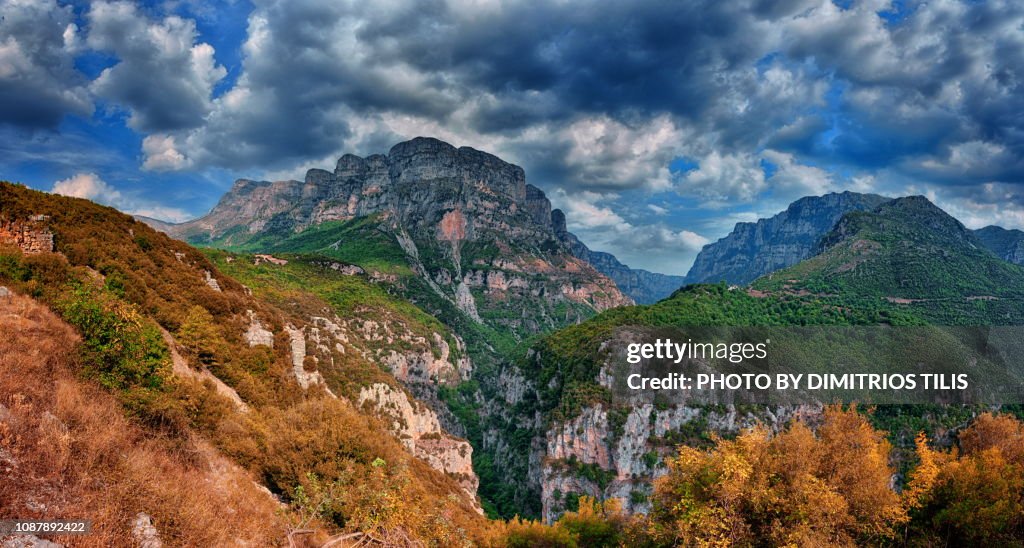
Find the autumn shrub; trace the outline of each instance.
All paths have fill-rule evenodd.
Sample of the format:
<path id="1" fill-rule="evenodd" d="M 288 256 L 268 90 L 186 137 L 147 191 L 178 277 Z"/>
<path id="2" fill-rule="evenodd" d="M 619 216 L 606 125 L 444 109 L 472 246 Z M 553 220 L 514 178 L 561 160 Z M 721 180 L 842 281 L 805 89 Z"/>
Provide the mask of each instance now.
<path id="1" fill-rule="evenodd" d="M 218 354 L 223 354 L 226 350 L 223 338 L 215 326 L 215 319 L 206 308 L 194 304 L 189 310 L 177 331 L 176 339 L 181 346 L 194 361 L 205 366 L 216 365 Z"/>
<path id="2" fill-rule="evenodd" d="M 580 546 L 595 547 L 607 547 L 618 546 L 623 540 L 623 533 L 627 520 L 621 509 L 621 501 L 613 498 L 600 503 L 593 498 L 584 496 L 579 499 L 578 510 L 564 513 L 556 523 L 556 527 L 567 530 Z"/>
<path id="3" fill-rule="evenodd" d="M 411 456 L 394 437 L 380 434 L 386 428 L 372 417 L 360 413 L 346 401 L 325 397 L 305 401 L 284 409 L 268 406 L 252 416 L 226 421 L 219 434 L 223 450 L 258 474 L 269 488 L 298 508 L 305 508 L 311 496 L 319 508 L 315 513 L 320 520 L 346 531 L 363 533 L 383 542 L 403 544 L 404 540 L 429 540 L 443 546 L 464 545 L 486 533 L 485 521 L 474 512 L 454 481 L 429 468 L 427 464 Z"/>
<path id="4" fill-rule="evenodd" d="M 823 421 L 816 433 L 800 421 L 792 423 L 786 430 L 774 435 L 762 427 L 750 429 L 734 440 L 718 440 L 715 448 L 704 451 L 681 446 L 676 457 L 670 460 L 668 474 L 656 481 L 650 527 L 651 540 L 664 544 L 741 545 L 847 545 L 882 542 L 896 537 L 907 516 L 898 495 L 889 487 L 894 470 L 888 463 L 890 447 L 882 432 L 875 431 L 856 409 L 826 408 Z"/>
<path id="5" fill-rule="evenodd" d="M 967 545 L 1024 545 L 1024 423 L 1009 416 L 986 413 L 980 416 L 959 435 L 959 449 L 946 452 L 930 448 L 922 435 L 917 441 L 917 452 L 920 463 L 912 473 L 905 495 L 913 517 L 908 536 L 920 544 Z"/>
<path id="6" fill-rule="evenodd" d="M 111 389 L 124 390 L 132 388 L 161 389 L 170 375 L 170 355 L 157 326 L 140 314 L 134 306 L 119 299 L 104 291 L 93 289 L 84 285 L 79 285 L 57 301 L 56 306 L 62 317 L 79 330 L 83 337 L 82 353 L 85 364 L 91 374 L 104 386 Z"/>
<path id="7" fill-rule="evenodd" d="M 511 548 L 575 548 L 580 546 L 570 531 L 566 529 L 547 525 L 533 520 L 523 520 L 517 517 L 509 521 L 504 528 L 504 546 Z"/>

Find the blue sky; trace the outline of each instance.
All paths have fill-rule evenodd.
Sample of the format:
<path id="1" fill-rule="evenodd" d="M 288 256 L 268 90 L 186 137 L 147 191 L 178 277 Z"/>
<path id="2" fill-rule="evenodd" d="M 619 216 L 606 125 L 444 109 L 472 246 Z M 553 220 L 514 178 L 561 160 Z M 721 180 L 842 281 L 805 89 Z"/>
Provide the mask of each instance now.
<path id="1" fill-rule="evenodd" d="M 735 223 L 772 215 L 800 196 L 847 190 L 895 195 L 925 194 L 969 226 L 1024 227 L 1024 89 L 1024 8 L 1018 2 L 766 0 L 613 3 L 583 0 L 557 2 L 454 0 L 356 2 L 308 0 L 117 2 L 63 2 L 55 0 L 0 0 L 0 177 L 41 189 L 86 197 L 129 211 L 176 222 L 204 214 L 237 178 L 300 178 L 309 167 L 330 167 L 341 154 L 384 152 L 397 142 L 423 134 L 492 152 L 527 169 L 527 180 L 546 190 L 556 206 L 566 210 L 570 228 L 594 249 L 609 251 L 631 266 L 683 275 L 702 245 L 725 235 Z"/>

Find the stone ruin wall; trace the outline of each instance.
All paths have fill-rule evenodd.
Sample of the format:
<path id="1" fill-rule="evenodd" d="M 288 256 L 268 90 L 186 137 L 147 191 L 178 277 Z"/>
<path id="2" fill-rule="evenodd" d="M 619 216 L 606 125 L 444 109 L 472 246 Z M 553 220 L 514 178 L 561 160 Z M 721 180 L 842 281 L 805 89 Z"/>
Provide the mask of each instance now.
<path id="1" fill-rule="evenodd" d="M 42 215 L 31 216 L 27 221 L 15 221 L 0 219 L 0 244 L 12 244 L 18 246 L 23 252 L 32 254 L 50 252 L 54 252 L 54 239 L 53 234 L 45 224 L 49 217 Z"/>

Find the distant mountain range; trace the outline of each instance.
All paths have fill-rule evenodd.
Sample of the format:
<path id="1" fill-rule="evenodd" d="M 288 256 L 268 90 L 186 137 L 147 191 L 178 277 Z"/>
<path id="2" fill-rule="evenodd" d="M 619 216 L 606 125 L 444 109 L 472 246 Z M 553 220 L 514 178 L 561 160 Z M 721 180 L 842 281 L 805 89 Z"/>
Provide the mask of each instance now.
<path id="1" fill-rule="evenodd" d="M 738 223 L 730 234 L 702 249 L 685 278 L 686 283 L 715 283 L 722 281 L 732 284 L 745 285 L 764 275 L 794 265 L 818 253 L 821 240 L 846 213 L 873 210 L 889 202 L 891 198 L 870 194 L 847 192 L 800 198 L 784 211 L 770 218 L 751 223 Z M 1017 264 L 1024 264 L 1024 232 L 989 226 L 972 232 L 977 238 L 976 244 L 990 250 L 1002 259 Z"/>

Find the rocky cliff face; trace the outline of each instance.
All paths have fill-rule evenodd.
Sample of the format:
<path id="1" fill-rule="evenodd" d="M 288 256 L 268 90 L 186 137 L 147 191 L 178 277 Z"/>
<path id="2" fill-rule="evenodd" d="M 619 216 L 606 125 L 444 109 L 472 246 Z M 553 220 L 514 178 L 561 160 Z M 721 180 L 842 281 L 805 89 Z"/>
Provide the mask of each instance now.
<path id="1" fill-rule="evenodd" d="M 333 171 L 309 169 L 304 181 L 265 182 L 240 179 L 209 214 L 187 224 L 157 227 L 188 241 L 228 247 L 246 245 L 253 247 L 256 241 L 273 243 L 325 223 L 372 219 L 378 228 L 391 236 L 404 252 L 408 265 L 433 291 L 478 323 L 490 323 L 521 336 L 581 320 L 594 312 L 632 302 L 608 278 L 577 257 L 556 237 L 550 202 L 539 188 L 527 184 L 523 170 L 494 156 L 467 147 L 457 148 L 436 139 L 419 138 L 393 146 L 387 155 L 342 156 Z"/>
<path id="2" fill-rule="evenodd" d="M 544 441 L 534 449 L 530 474 L 540 485 L 543 520 L 551 522 L 573 507 L 575 500 L 584 495 L 603 500 L 618 497 L 627 511 L 645 513 L 652 509 L 649 500 L 654 480 L 667 472 L 666 459 L 675 456 L 678 444 L 701 447 L 708 445 L 711 435 L 730 436 L 759 423 L 777 430 L 797 415 L 812 420 L 820 415 L 821 406 L 778 406 L 692 405 L 683 400 L 669 401 L 643 394 L 631 399 L 587 404 L 566 419 L 554 419 L 542 435 Z M 606 354 L 596 377 L 597 384 L 610 392 L 615 390 L 615 374 L 624 375 L 642 371 L 642 365 L 624 371 L 614 354 Z"/>
<path id="3" fill-rule="evenodd" d="M 1020 265 L 1024 265 L 1024 232 L 1014 229 L 1010 230 L 997 226 L 989 226 L 972 231 L 985 247 L 1002 259 Z"/>
<path id="4" fill-rule="evenodd" d="M 613 255 L 609 253 L 592 250 L 566 229 L 566 220 L 563 212 L 557 209 L 551 212 L 553 227 L 560 240 L 568 246 L 573 255 L 587 262 L 600 272 L 613 280 L 620 290 L 639 304 L 650 304 L 667 297 L 685 283 L 685 277 L 656 273 L 641 269 L 633 269 L 622 263 Z"/>
<path id="5" fill-rule="evenodd" d="M 724 436 L 734 435 L 759 423 L 777 430 L 796 416 L 813 417 L 820 413 L 820 408 L 804 407 L 785 407 L 739 410 L 732 405 L 719 408 L 678 406 L 659 409 L 648 403 L 625 410 L 610 411 L 599 404 L 585 408 L 582 413 L 567 423 L 558 425 L 547 433 L 543 453 L 536 460 L 540 465 L 532 471 L 540 477 L 543 518 L 547 522 L 554 521 L 572 506 L 572 500 L 584 495 L 599 499 L 618 498 L 626 511 L 645 513 L 651 510 L 649 498 L 654 480 L 667 472 L 665 459 L 674 456 L 676 444 L 682 442 L 699 445 L 712 433 Z"/>
<path id="6" fill-rule="evenodd" d="M 785 211 L 768 219 L 761 219 L 754 223 L 738 223 L 730 234 L 716 242 L 706 245 L 698 255 L 686 278 L 687 283 L 716 283 L 723 280 L 731 284 L 745 285 L 759 277 L 774 271 L 791 266 L 813 255 L 821 238 L 828 233 L 843 215 L 852 211 L 869 211 L 886 202 L 887 198 L 878 195 L 844 192 L 827 194 L 819 197 L 805 197 L 791 204 Z"/>
<path id="7" fill-rule="evenodd" d="M 392 431 L 410 452 L 428 463 L 431 467 L 444 472 L 455 478 L 470 497 L 475 502 L 479 480 L 472 467 L 472 447 L 469 442 L 451 435 L 442 426 L 436 414 L 428 407 L 408 397 L 403 391 L 382 383 L 377 383 L 361 389 L 358 404 L 366 409 L 383 417 L 390 425 Z"/>

